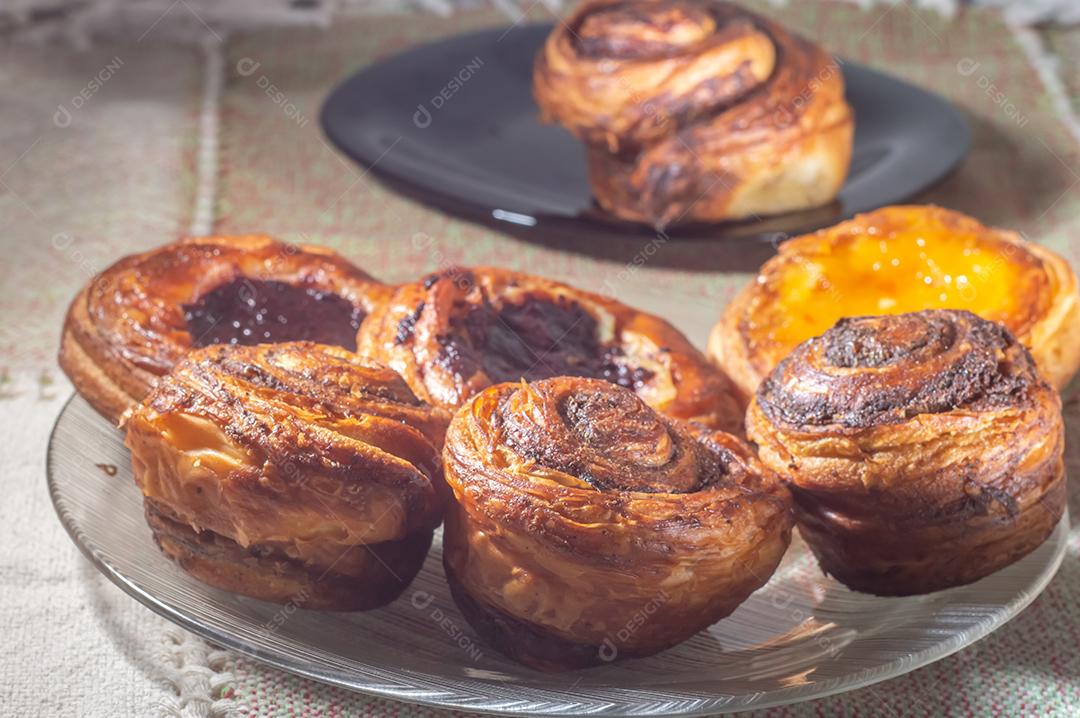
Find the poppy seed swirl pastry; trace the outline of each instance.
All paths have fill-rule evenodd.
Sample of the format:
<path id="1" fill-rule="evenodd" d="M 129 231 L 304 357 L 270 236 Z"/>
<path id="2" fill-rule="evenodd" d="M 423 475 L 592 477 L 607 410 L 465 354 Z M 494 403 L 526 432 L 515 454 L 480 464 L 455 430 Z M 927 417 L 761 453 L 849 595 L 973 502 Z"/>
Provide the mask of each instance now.
<path id="1" fill-rule="evenodd" d="M 760 387 L 747 415 L 748 436 L 758 445 L 760 461 L 787 478 L 794 498 L 797 524 L 824 571 L 855 590 L 881 595 L 921 594 L 973 582 L 1025 556 L 1047 538 L 1062 515 L 1066 500 L 1061 405 L 1057 393 L 1038 373 L 1029 353 L 1004 327 L 962 310 L 931 310 L 908 314 L 843 319 L 821 336 L 805 342 L 780 363 Z"/>
<path id="2" fill-rule="evenodd" d="M 842 317 L 903 313 L 928 309 L 963 309 L 1002 324 L 1030 350 L 1043 376 L 1061 390 L 1080 366 L 1080 294 L 1076 276 L 1063 257 L 1012 232 L 989 228 L 964 214 L 933 206 L 895 206 L 883 208 L 832 227 L 788 240 L 726 308 L 710 336 L 708 353 L 749 398 L 772 368 L 802 341 L 821 334 Z"/>
<path id="3" fill-rule="evenodd" d="M 844 81 L 838 65 L 826 52 L 775 23 L 732 4 L 713 0 L 589 0 L 552 32 L 534 63 L 533 89 L 543 120 L 559 122 L 585 143 L 590 184 L 599 205 L 619 218 L 662 226 L 678 222 L 729 220 L 815 207 L 833 200 L 846 178 L 852 149 L 853 113 L 844 96 Z"/>
<path id="4" fill-rule="evenodd" d="M 266 342 L 308 340 L 355 349 L 355 332 L 384 287 L 331 250 L 313 246 L 287 244 L 262 236 L 187 238 L 141 254 L 125 257 L 92 279 L 73 300 L 66 317 L 58 361 L 81 395 L 100 413 L 114 423 L 128 406 L 141 400 L 158 377 L 168 372 L 187 350 L 216 343 L 251 345 Z"/>
<path id="5" fill-rule="evenodd" d="M 145 498 L 146 517 L 161 549 L 199 580 L 225 590 L 266 600 L 325 610 L 361 610 L 381 606 L 398 596 L 421 568 L 447 497 L 439 454 L 450 415 L 420 402 L 394 372 L 339 348 L 300 342 L 249 346 L 218 345 L 191 351 L 153 388 L 146 399 L 126 412 L 123 423 L 136 481 Z"/>
<path id="6" fill-rule="evenodd" d="M 509 657 L 537 669 L 552 671 L 577 668 L 626 657 L 650 655 L 681 642 L 728 614 L 770 578 L 791 539 L 790 497 L 777 478 L 759 464 L 747 445 L 729 433 L 713 432 L 662 416 L 625 388 L 597 379 L 561 377 L 537 381 L 501 384 L 482 391 L 457 412 L 448 431 L 444 455 L 445 474 L 453 493 L 444 528 L 444 564 L 454 599 L 477 632 Z"/>
<path id="7" fill-rule="evenodd" d="M 740 405 L 733 386 L 678 330 L 663 320 L 604 297 L 544 278 L 502 269 L 481 267 L 472 269 L 453 268 L 398 287 L 389 300 L 374 310 L 360 329 L 357 351 L 393 368 L 404 377 L 418 397 L 432 404 L 452 409 L 491 384 L 563 376 L 599 377 L 634 390 L 648 404 L 669 415 L 732 431 L 741 431 L 745 403 Z"/>

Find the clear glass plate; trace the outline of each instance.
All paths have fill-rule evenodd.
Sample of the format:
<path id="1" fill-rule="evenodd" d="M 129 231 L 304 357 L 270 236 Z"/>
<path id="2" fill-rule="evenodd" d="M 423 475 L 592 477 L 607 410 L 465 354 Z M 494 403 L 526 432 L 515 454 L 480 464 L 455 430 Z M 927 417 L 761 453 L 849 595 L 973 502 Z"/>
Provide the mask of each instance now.
<path id="1" fill-rule="evenodd" d="M 135 486 L 121 435 L 76 395 L 57 421 L 49 446 L 47 483 L 59 517 L 79 548 L 117 585 L 159 614 L 212 641 L 288 671 L 366 693 L 435 706 L 507 714 L 688 715 L 721 713 L 795 702 L 852 689 L 897 676 L 944 657 L 989 634 L 1023 609 L 1043 590 L 1059 566 L 1065 550 L 1068 516 L 1040 548 L 1018 563 L 975 584 L 922 597 L 885 599 L 854 593 L 821 574 L 805 546 L 797 538 L 772 580 L 729 617 L 687 642 L 654 657 L 563 674 L 545 674 L 523 668 L 480 643 L 454 606 L 443 577 L 438 536 L 421 574 L 400 599 L 387 608 L 361 614 L 318 613 L 243 598 L 207 587 L 188 576 L 159 552 L 143 519 L 141 497 Z"/>

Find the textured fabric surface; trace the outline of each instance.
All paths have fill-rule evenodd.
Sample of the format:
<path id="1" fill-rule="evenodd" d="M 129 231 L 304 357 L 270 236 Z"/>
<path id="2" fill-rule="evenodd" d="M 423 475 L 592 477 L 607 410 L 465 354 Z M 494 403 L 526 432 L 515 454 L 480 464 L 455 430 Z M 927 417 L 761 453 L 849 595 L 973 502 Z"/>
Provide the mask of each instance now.
<path id="1" fill-rule="evenodd" d="M 638 241 L 589 247 L 518 240 L 443 215 L 390 193 L 324 143 L 317 125 L 318 104 L 333 85 L 363 65 L 425 40 L 473 28 L 506 23 L 503 15 L 487 10 L 439 18 L 421 14 L 344 22 L 327 29 L 285 29 L 239 34 L 205 53 L 153 43 L 154 35 L 77 52 L 19 46 L 0 50 L 0 217 L 4 229 L 3 298 L 0 302 L 0 427 L 5 437 L 0 532 L 5 550 L 0 567 L 0 631 L 10 649 L 0 653 L 0 713 L 20 715 L 236 715 L 285 716 L 434 715 L 441 712 L 355 695 L 288 675 L 213 648 L 149 613 L 99 576 L 71 544 L 52 512 L 43 479 L 47 432 L 70 388 L 55 367 L 54 356 L 64 307 L 85 279 L 121 255 L 167 241 L 208 220 L 220 232 L 262 231 L 336 247 L 374 274 L 392 282 L 453 263 L 493 263 L 567 279 L 675 318 L 700 346 L 712 319 L 747 275 L 720 271 L 731 250 L 709 245 Z M 1057 58 L 1062 95 L 1056 98 L 1033 59 L 1030 37 L 1011 31 L 992 12 L 964 12 L 951 22 L 907 5 L 863 10 L 847 5 L 803 2 L 763 9 L 835 50 L 943 93 L 965 110 L 976 132 L 973 153 L 955 174 L 919 199 L 970 212 L 986 222 L 1021 229 L 1030 239 L 1051 244 L 1080 267 L 1080 149 L 1060 106 L 1079 107 L 1076 31 L 1056 31 L 1036 37 L 1049 59 Z M 1043 596 L 1004 629 L 949 659 L 869 689 L 754 715 L 783 716 L 1072 716 L 1080 714 L 1080 528 L 1072 533 L 1065 565 Z M 1070 470 L 1080 471 L 1080 397 L 1067 390 Z M 224 85 L 205 92 L 207 57 L 221 59 Z M 199 166 L 215 168 L 216 192 L 208 194 Z M 217 135 L 216 153 L 204 151 L 207 132 Z M 280 89 L 282 100 L 268 96 L 262 78 Z M 1080 516 L 1074 487 L 1071 514 Z M 537 2 L 534 18 L 547 17 Z"/>
<path id="2" fill-rule="evenodd" d="M 78 286 L 121 254 L 158 244 L 186 229 L 192 204 L 191 163 L 195 137 L 194 115 L 203 64 L 197 51 L 132 43 L 100 45 L 84 52 L 62 53 L 43 48 L 9 47 L 0 52 L 0 220 L 3 229 L 3 298 L 0 309 L 0 433 L 3 437 L 3 499 L 0 503 L 0 630 L 6 650 L 0 653 L 0 714 L 76 718 L 87 716 L 221 716 L 231 709 L 227 656 L 139 606 L 95 570 L 69 539 L 53 513 L 44 480 L 46 443 L 52 424 L 72 388 L 55 367 L 55 352 L 64 308 Z"/>

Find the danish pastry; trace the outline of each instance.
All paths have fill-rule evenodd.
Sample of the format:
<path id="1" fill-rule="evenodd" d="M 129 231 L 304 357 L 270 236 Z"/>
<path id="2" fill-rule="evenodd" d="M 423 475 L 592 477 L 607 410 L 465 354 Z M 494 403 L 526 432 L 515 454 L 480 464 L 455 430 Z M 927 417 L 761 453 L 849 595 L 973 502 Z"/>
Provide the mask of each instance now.
<path id="1" fill-rule="evenodd" d="M 161 549 L 197 579 L 235 593 L 317 609 L 358 610 L 380 606 L 394 599 L 412 580 L 424 560 L 446 498 L 439 453 L 450 415 L 421 403 L 395 373 L 339 348 L 302 342 L 252 346 L 218 345 L 191 351 L 123 419 L 135 477 L 144 496 L 147 519 Z"/>
<path id="2" fill-rule="evenodd" d="M 825 571 L 853 589 L 880 595 L 919 594 L 973 582 L 1021 558 L 1042 543 L 1062 516 L 1066 498 L 1063 458 L 1063 427 L 1059 395 L 1038 373 L 1029 353 L 1003 326 L 959 310 L 931 310 L 907 314 L 843 319 L 822 335 L 798 346 L 761 384 L 746 416 L 748 435 L 757 444 L 762 462 L 787 478 L 795 501 L 797 525 Z"/>
<path id="3" fill-rule="evenodd" d="M 383 287 L 335 253 L 320 247 L 292 245 L 261 236 L 188 238 L 142 254 L 126 257 L 93 278 L 73 300 L 65 320 L 59 362 L 77 389 L 102 415 L 114 422 L 126 408 L 144 397 L 156 378 L 168 372 L 188 349 L 218 343 L 250 344 L 306 339 L 355 349 L 355 332 Z"/>
<path id="4" fill-rule="evenodd" d="M 833 200 L 845 180 L 852 150 L 853 113 L 844 96 L 844 81 L 839 67 L 827 53 L 775 23 L 732 4 L 715 0 L 589 0 L 553 31 L 535 61 L 533 88 L 543 119 L 560 123 L 585 143 L 590 185 L 600 206 L 620 218 L 662 226 L 679 222 L 729 220 L 815 207 Z"/>
<path id="5" fill-rule="evenodd" d="M 1057 388 L 1064 387 L 1080 365 L 1080 295 L 1075 274 L 1062 257 L 1009 231 L 990 229 L 963 214 L 932 206 L 898 206 L 884 208 L 824 230 L 789 240 L 761 269 L 757 277 L 727 306 L 709 338 L 709 354 L 748 398 L 765 375 L 799 343 L 825 331 L 841 317 L 900 313 L 929 309 L 965 309 L 1002 324 L 1029 349 L 1044 376 Z"/>
<path id="6" fill-rule="evenodd" d="M 710 431 L 662 416 L 627 389 L 598 379 L 563 377 L 499 385 L 483 390 L 457 412 L 448 431 L 443 460 L 452 495 L 444 530 L 444 564 L 454 598 L 476 631 L 510 657 L 537 669 L 555 671 L 655 653 L 686 639 L 728 614 L 770 578 L 789 543 L 792 521 L 789 496 L 776 477 L 760 465 L 747 445 L 730 434 Z"/>
<path id="7" fill-rule="evenodd" d="M 698 421 L 712 427 L 741 431 L 743 409 L 730 382 L 703 357 L 680 332 L 665 321 L 606 298 L 543 278 L 496 268 L 450 269 L 398 287 L 389 301 L 374 309 L 359 331 L 358 351 L 397 370 L 423 401 L 452 409 L 492 383 L 563 376 L 598 377 L 634 390 L 646 403 L 671 416 Z"/>

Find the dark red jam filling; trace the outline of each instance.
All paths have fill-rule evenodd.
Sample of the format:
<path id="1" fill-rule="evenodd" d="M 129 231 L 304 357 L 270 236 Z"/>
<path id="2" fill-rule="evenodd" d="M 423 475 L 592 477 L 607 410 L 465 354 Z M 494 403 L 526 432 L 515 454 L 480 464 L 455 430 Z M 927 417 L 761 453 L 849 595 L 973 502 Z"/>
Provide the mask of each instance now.
<path id="1" fill-rule="evenodd" d="M 652 371 L 625 365 L 619 347 L 603 347 L 597 339 L 597 321 L 574 301 L 530 299 L 520 304 L 508 304 L 498 311 L 487 303 L 472 309 L 461 318 L 454 333 L 439 339 L 442 346 L 437 361 L 445 368 L 465 378 L 481 370 L 495 383 L 524 379 L 530 381 L 559 376 L 574 376 L 600 378 L 628 388 L 638 387 L 652 377 Z"/>
<path id="2" fill-rule="evenodd" d="M 240 278 L 220 286 L 201 296 L 196 302 L 183 306 L 188 330 L 192 337 L 192 346 L 201 347 L 216 344 L 250 345 L 291 341 L 310 341 L 342 347 L 351 351 L 356 350 L 356 334 L 364 315 L 363 311 L 336 294 L 308 286 Z"/>

